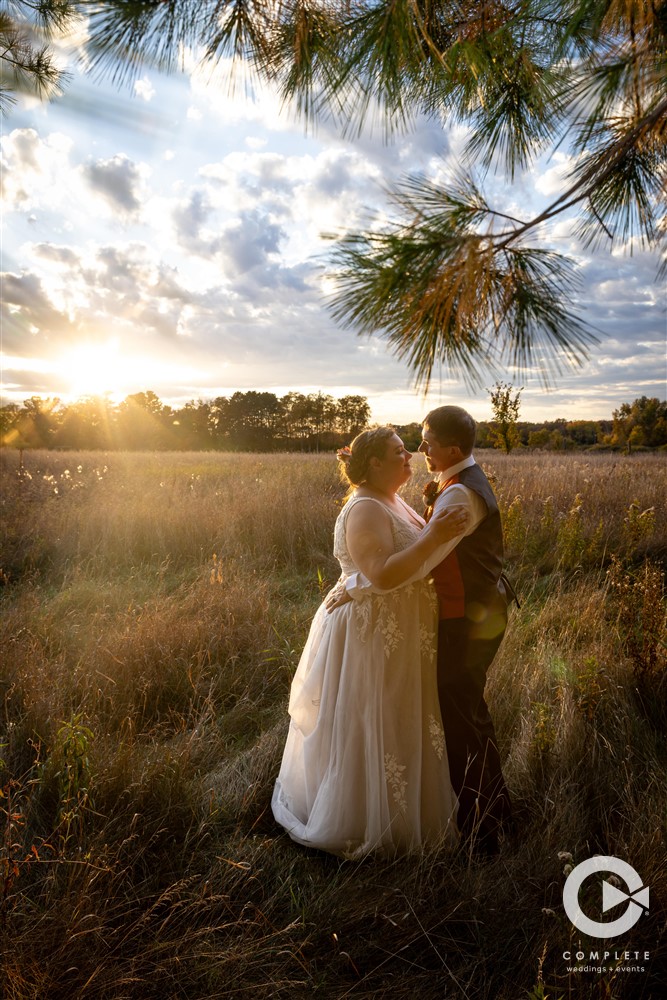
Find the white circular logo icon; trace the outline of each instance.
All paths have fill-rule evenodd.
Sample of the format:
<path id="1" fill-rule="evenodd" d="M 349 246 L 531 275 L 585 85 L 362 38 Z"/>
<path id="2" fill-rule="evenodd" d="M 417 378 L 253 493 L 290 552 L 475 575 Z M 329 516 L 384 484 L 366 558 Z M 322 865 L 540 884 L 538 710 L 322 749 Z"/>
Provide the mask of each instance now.
<path id="1" fill-rule="evenodd" d="M 649 904 L 649 888 L 643 886 L 641 878 L 631 865 L 613 856 L 596 856 L 577 865 L 568 876 L 563 889 L 563 903 L 566 914 L 574 926 L 584 933 L 597 938 L 610 938 L 624 933 L 633 927 Z M 628 892 L 624 891 L 606 881 L 602 881 L 602 913 L 626 901 L 628 905 L 622 915 L 616 919 L 608 922 L 600 922 L 592 919 L 584 914 L 579 905 L 578 897 L 581 886 L 588 877 L 599 872 L 611 872 L 625 882 Z"/>

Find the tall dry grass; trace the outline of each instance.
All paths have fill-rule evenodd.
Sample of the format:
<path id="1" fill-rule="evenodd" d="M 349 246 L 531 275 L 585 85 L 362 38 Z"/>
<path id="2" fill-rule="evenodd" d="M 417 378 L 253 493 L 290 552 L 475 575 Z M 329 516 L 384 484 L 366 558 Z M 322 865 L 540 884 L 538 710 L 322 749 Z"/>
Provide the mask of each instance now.
<path id="1" fill-rule="evenodd" d="M 478 455 L 494 480 L 506 523 L 509 571 L 522 595 L 490 678 L 490 697 L 519 825 L 497 860 L 484 864 L 438 849 L 392 863 L 347 863 L 294 845 L 271 820 L 269 802 L 286 732 L 289 682 L 322 590 L 337 577 L 330 536 L 343 492 L 330 456 L 28 454 L 22 470 L 14 453 L 3 452 L 3 622 L 1 770 L 0 980 L 7 998 L 302 997 L 459 997 L 471 1000 L 517 1000 L 521 997 L 626 998 L 662 996 L 666 959 L 667 680 L 662 572 L 665 560 L 666 463 L 659 457 Z M 635 866 L 651 889 L 651 909 L 613 948 L 650 951 L 645 973 L 622 972 L 616 960 L 607 973 L 568 973 L 563 951 L 591 944 L 577 935 L 562 911 L 563 856 L 579 861 L 598 853 L 617 855 Z M 426 475 L 420 471 L 405 492 L 416 504 Z"/>

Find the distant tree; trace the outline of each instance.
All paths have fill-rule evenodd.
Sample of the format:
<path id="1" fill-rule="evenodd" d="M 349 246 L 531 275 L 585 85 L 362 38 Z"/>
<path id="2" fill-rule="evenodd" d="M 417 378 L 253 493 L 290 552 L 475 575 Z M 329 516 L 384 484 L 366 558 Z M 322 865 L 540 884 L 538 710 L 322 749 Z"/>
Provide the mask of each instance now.
<path id="1" fill-rule="evenodd" d="M 213 447 L 255 450 L 307 450 L 336 447 L 366 425 L 370 416 L 370 409 L 366 398 L 361 396 L 345 396 L 338 400 L 321 392 L 307 395 L 292 391 L 279 398 L 272 393 L 251 390 L 246 392 L 236 392 L 230 398 L 219 397 L 208 403 L 208 420 Z"/>
<path id="2" fill-rule="evenodd" d="M 501 449 L 507 454 L 520 444 L 518 422 L 521 388 L 513 394 L 513 386 L 499 381 L 489 390 L 494 419 L 489 429 L 493 440 L 494 447 Z"/>
<path id="3" fill-rule="evenodd" d="M 528 447 L 532 449 L 547 449 L 551 442 L 551 432 L 546 428 L 542 428 L 535 431 L 531 431 L 528 436 Z"/>
<path id="4" fill-rule="evenodd" d="M 211 417 L 211 405 L 200 399 L 187 402 L 184 406 L 173 412 L 170 435 L 176 448 L 184 450 L 195 450 L 209 448 L 213 445 L 210 421 Z"/>
<path id="5" fill-rule="evenodd" d="M 53 434 L 52 445 L 56 447 L 84 450 L 104 450 L 114 447 L 115 419 L 115 409 L 107 397 L 87 397 L 70 404 L 63 408 L 59 425 Z"/>
<path id="6" fill-rule="evenodd" d="M 163 413 L 165 406 L 153 390 L 148 390 L 129 395 L 121 405 L 121 408 L 127 408 L 131 406 L 146 413 L 157 416 Z"/>
<path id="7" fill-rule="evenodd" d="M 311 444 L 318 452 L 325 443 L 324 435 L 335 430 L 336 412 L 336 404 L 333 397 L 321 392 L 314 394 L 309 394 L 307 398 L 308 402 L 308 415 L 312 430 L 311 435 Z"/>
<path id="8" fill-rule="evenodd" d="M 578 445 L 592 445 L 598 443 L 600 434 L 599 422 L 590 420 L 578 420 L 567 422 L 567 436 Z"/>
<path id="9" fill-rule="evenodd" d="M 21 408 L 18 403 L 11 402 L 0 407 L 0 446 L 19 446 L 20 432 L 18 428 L 21 412 Z"/>
<path id="10" fill-rule="evenodd" d="M 246 392 L 237 391 L 230 397 L 226 410 L 226 434 L 232 446 L 238 450 L 270 450 L 274 447 L 277 429 L 279 425 L 280 407 L 278 399 L 274 393 L 250 390 Z"/>
<path id="11" fill-rule="evenodd" d="M 62 412 L 60 401 L 57 397 L 51 398 L 44 398 L 34 395 L 24 401 L 23 407 L 13 428 L 18 432 L 17 438 L 12 442 L 14 447 L 39 448 L 48 448 L 52 446 L 54 436 L 60 423 Z"/>
<path id="12" fill-rule="evenodd" d="M 417 452 L 422 440 L 422 425 L 416 422 L 412 422 L 406 425 L 396 425 L 396 433 L 399 435 L 408 451 Z"/>
<path id="13" fill-rule="evenodd" d="M 306 449 L 310 431 L 308 420 L 309 405 L 308 398 L 302 393 L 291 391 L 281 398 L 281 437 L 284 442 L 289 442 L 289 446 L 296 450 Z"/>
<path id="14" fill-rule="evenodd" d="M 441 365 L 481 385 L 489 365 L 500 360 L 522 369 L 533 363 L 537 348 L 544 377 L 585 359 L 594 335 L 576 313 L 577 265 L 548 246 L 548 224 L 561 216 L 586 245 L 604 243 L 610 250 L 632 238 L 657 249 L 667 231 L 660 223 L 667 197 L 667 90 L 666 86 L 667 18 L 662 0 L 523 0 L 518 4 L 493 0 L 368 0 L 340 3 L 312 0 L 145 0 L 108 0 L 86 5 L 90 13 L 89 59 L 121 78 L 137 74 L 145 61 L 169 70 L 182 64 L 183 53 L 199 46 L 208 60 L 243 60 L 267 79 L 310 120 L 327 115 L 351 131 L 380 110 L 389 133 L 423 114 L 436 121 L 464 125 L 467 136 L 459 174 L 440 183 L 409 176 L 394 189 L 395 219 L 382 227 L 345 235 L 333 254 L 340 281 L 333 314 L 363 333 L 381 334 L 425 388 L 435 366 Z M 572 164 L 551 204 L 534 214 L 514 215 L 486 200 L 479 180 L 486 170 L 500 165 L 510 183 L 545 150 L 571 149 Z"/>
<path id="15" fill-rule="evenodd" d="M 229 401 L 227 397 L 215 397 L 208 405 L 208 424 L 209 430 L 214 447 L 219 448 L 223 448 L 228 444 L 230 431 L 229 426 Z"/>
<path id="16" fill-rule="evenodd" d="M 117 423 L 120 446 L 134 450 L 143 450 L 162 449 L 169 446 L 169 426 L 173 418 L 171 408 L 165 405 L 151 389 L 146 391 L 129 395 L 118 407 Z"/>
<path id="17" fill-rule="evenodd" d="M 478 421 L 476 429 L 476 447 L 480 449 L 489 448 L 493 447 L 493 440 L 490 429 L 490 424 L 486 421 Z"/>
<path id="18" fill-rule="evenodd" d="M 369 423 L 371 411 L 366 397 L 358 395 L 349 395 L 339 398 L 335 407 L 335 430 L 348 439 L 353 439 Z"/>
<path id="19" fill-rule="evenodd" d="M 619 409 L 613 411 L 613 422 L 612 439 L 613 443 L 626 447 L 629 453 L 636 446 L 658 447 L 667 444 L 667 402 L 643 396 L 630 403 L 623 403 Z"/>

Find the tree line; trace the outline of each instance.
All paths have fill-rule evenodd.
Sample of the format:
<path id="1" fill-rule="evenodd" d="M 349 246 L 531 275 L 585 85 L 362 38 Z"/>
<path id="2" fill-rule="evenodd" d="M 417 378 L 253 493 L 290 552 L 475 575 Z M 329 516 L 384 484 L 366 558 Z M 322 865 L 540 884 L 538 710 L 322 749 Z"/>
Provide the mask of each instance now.
<path id="1" fill-rule="evenodd" d="M 508 453 L 515 448 L 527 446 L 532 449 L 549 450 L 563 450 L 584 446 L 593 447 L 624 448 L 628 453 L 637 448 L 657 448 L 667 446 L 667 402 L 645 396 L 638 397 L 631 403 L 624 403 L 612 413 L 612 421 L 598 421 L 584 420 L 572 421 L 558 420 L 544 424 L 520 423 L 519 417 L 521 389 L 516 390 L 512 385 L 498 381 L 488 390 L 494 419 L 485 429 L 491 445 Z"/>
<path id="2" fill-rule="evenodd" d="M 163 403 L 152 390 L 130 395 L 118 404 L 105 397 L 88 397 L 67 405 L 56 398 L 29 397 L 23 404 L 9 403 L 0 409 L 0 440 L 3 446 L 18 448 L 56 448 L 80 450 L 153 450 L 310 451 L 331 450 L 346 444 L 370 422 L 371 412 L 366 396 L 350 395 L 337 399 L 321 392 L 306 395 L 292 391 L 279 398 L 274 393 L 258 391 L 236 392 L 232 396 L 186 402 L 180 409 Z M 518 409 L 508 414 L 501 406 L 493 405 L 495 419 L 477 422 L 477 447 L 561 451 L 585 448 L 627 450 L 667 447 L 667 402 L 643 396 L 614 410 L 611 419 L 531 422 L 518 420 Z M 421 424 L 415 422 L 395 425 L 409 450 L 416 451 L 421 440 Z M 509 387 L 504 387 L 510 403 Z"/>
<path id="3" fill-rule="evenodd" d="M 314 451 L 341 447 L 369 423 L 371 412 L 366 397 L 351 394 L 338 399 L 320 392 L 307 395 L 292 391 L 280 398 L 271 392 L 256 391 L 236 392 L 229 397 L 189 401 L 179 408 L 163 403 L 152 390 L 129 395 L 117 405 L 106 397 L 87 397 L 67 405 L 56 398 L 31 397 L 22 404 L 10 403 L 0 409 L 0 439 L 4 445 L 20 448 L 57 448 L 83 450 L 171 450 Z"/>

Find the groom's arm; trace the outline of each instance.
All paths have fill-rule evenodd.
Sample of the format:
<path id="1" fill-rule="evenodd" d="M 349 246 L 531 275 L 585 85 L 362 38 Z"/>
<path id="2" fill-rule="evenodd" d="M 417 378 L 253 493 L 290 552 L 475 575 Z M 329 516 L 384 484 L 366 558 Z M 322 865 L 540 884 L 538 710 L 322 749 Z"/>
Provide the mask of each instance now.
<path id="1" fill-rule="evenodd" d="M 434 506 L 433 515 L 452 506 L 464 507 L 468 513 L 469 520 L 465 531 L 439 546 L 424 562 L 420 567 L 402 586 L 424 578 L 451 553 L 460 540 L 474 531 L 486 515 L 486 507 L 483 500 L 477 493 L 461 484 L 454 484 L 446 489 L 438 497 Z M 345 579 L 344 587 L 348 599 L 357 600 L 370 593 L 385 594 L 390 591 L 375 588 L 361 572 L 357 571 Z M 345 601 L 341 600 L 334 603 L 332 609 Z"/>
<path id="2" fill-rule="evenodd" d="M 465 530 L 439 547 L 424 562 L 422 566 L 422 576 L 426 576 L 452 552 L 461 539 L 473 533 L 485 517 L 487 512 L 486 504 L 480 495 L 464 485 L 459 483 L 449 487 L 438 496 L 434 505 L 433 515 L 454 505 L 464 507 L 468 516 Z M 416 574 L 412 579 L 420 579 Z"/>

